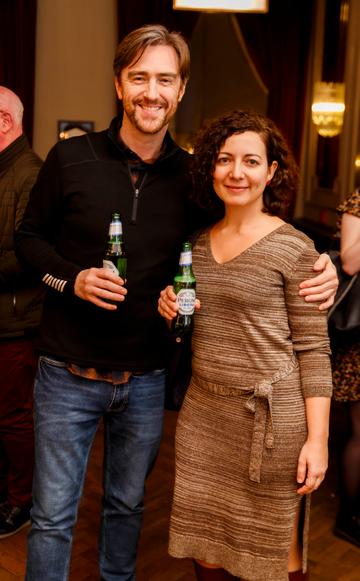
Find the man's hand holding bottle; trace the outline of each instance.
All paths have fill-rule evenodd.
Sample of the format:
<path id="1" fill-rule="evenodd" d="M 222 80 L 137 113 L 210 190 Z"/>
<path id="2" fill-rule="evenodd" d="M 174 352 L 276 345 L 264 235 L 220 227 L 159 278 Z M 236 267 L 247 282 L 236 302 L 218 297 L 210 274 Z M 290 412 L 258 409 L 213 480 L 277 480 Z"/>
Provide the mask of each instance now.
<path id="1" fill-rule="evenodd" d="M 115 211 L 112 214 L 109 229 L 106 249 L 102 268 L 92 268 L 81 271 L 77 276 L 75 282 L 74 291 L 77 296 L 107 310 L 117 310 L 117 302 L 122 302 L 125 298 L 127 291 L 124 286 L 126 281 L 127 260 L 124 246 L 122 224 L 119 212 Z"/>
<path id="2" fill-rule="evenodd" d="M 74 291 L 77 296 L 107 310 L 117 310 L 117 305 L 112 303 L 122 302 L 127 294 L 127 290 L 124 286 L 125 281 L 115 273 L 108 269 L 104 268 L 92 268 L 81 271 L 77 276 L 75 282 Z"/>

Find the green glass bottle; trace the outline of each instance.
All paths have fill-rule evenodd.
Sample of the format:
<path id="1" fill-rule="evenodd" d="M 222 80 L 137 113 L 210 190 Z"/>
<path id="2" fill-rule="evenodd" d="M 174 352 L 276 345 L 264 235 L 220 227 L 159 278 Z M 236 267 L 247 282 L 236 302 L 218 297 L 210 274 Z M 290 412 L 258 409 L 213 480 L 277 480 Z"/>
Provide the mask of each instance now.
<path id="1" fill-rule="evenodd" d="M 103 266 L 111 270 L 118 275 L 125 281 L 127 272 L 127 260 L 123 238 L 122 224 L 119 212 L 114 211 L 111 216 L 111 220 L 109 228 L 107 246 L 103 262 Z"/>
<path id="2" fill-rule="evenodd" d="M 190 242 L 185 242 L 180 256 L 179 265 L 179 272 L 174 278 L 173 284 L 174 290 L 177 296 L 177 303 L 179 307 L 178 314 L 174 319 L 172 325 L 173 331 L 182 334 L 190 330 L 192 323 L 193 316 L 195 308 L 196 288 L 196 280 L 192 268 L 192 246 Z"/>

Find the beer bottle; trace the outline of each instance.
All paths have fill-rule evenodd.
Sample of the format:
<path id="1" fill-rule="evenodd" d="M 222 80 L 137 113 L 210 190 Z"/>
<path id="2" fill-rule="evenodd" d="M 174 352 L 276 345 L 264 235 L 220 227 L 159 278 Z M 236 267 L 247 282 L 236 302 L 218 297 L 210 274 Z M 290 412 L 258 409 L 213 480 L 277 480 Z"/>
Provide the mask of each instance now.
<path id="1" fill-rule="evenodd" d="M 180 256 L 179 265 L 179 272 L 174 278 L 173 284 L 174 290 L 177 296 L 177 303 L 179 307 L 177 315 L 174 319 L 172 325 L 173 331 L 182 334 L 190 330 L 195 306 L 195 301 L 196 295 L 195 291 L 196 285 L 196 280 L 192 268 L 192 246 L 190 242 L 185 242 Z"/>
<path id="2" fill-rule="evenodd" d="M 120 276 L 125 282 L 127 269 L 127 261 L 123 239 L 122 224 L 119 213 L 115 211 L 112 213 L 108 236 L 107 247 L 102 265 Z"/>

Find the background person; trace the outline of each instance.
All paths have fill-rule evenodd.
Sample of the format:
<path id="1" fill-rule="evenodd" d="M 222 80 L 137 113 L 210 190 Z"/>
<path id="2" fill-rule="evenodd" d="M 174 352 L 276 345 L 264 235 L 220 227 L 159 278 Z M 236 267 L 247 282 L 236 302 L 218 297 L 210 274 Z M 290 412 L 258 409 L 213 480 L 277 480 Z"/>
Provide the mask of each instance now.
<path id="1" fill-rule="evenodd" d="M 360 547 L 360 342 L 349 345 L 338 347 L 335 353 L 333 367 L 334 399 L 343 402 L 347 405 L 350 424 L 350 436 L 345 445 L 342 455 L 340 474 L 340 504 L 334 531 L 336 535 L 347 540 Z M 339 219 L 338 224 L 341 235 L 341 259 L 343 270 L 351 276 L 360 270 L 360 192 L 357 188 L 338 208 Z"/>
<path id="2" fill-rule="evenodd" d="M 299 282 L 310 275 L 317 254 L 311 240 L 280 219 L 295 190 L 296 168 L 284 139 L 271 121 L 256 113 L 236 111 L 211 123 L 200 135 L 195 145 L 193 171 L 194 191 L 201 206 L 222 208 L 225 217 L 198 236 L 193 252 L 193 266 L 201 308 L 196 314 L 192 340 L 193 356 L 193 376 L 179 416 L 176 434 L 176 477 L 170 529 L 170 554 L 176 557 L 193 557 L 198 580 L 232 579 L 278 581 L 306 578 L 306 549 L 310 501 L 302 502 L 303 497 L 319 487 L 327 467 L 327 446 L 330 400 L 332 385 L 326 315 L 297 296 Z M 171 286 L 159 298 L 159 312 L 170 321 L 176 314 L 176 297 Z"/>
<path id="3" fill-rule="evenodd" d="M 175 144 L 167 130 L 184 92 L 189 72 L 189 50 L 183 38 L 159 25 L 149 25 L 133 31 L 118 46 L 114 62 L 115 86 L 124 111 L 122 118 L 114 119 L 108 130 L 58 142 L 50 152 L 31 195 L 29 204 L 17 238 L 18 252 L 22 259 L 42 277 L 47 289 L 41 328 L 41 356 L 35 388 L 36 465 L 34 481 L 34 503 L 28 548 L 27 581 L 64 580 L 68 576 L 72 536 L 90 448 L 100 421 L 104 418 L 105 440 L 104 491 L 100 537 L 100 574 L 103 581 L 134 580 L 137 545 L 142 521 L 145 480 L 153 465 L 158 451 L 162 429 L 165 373 L 167 354 L 162 321 L 157 312 L 157 301 L 160 291 L 176 271 L 181 244 L 195 224 L 194 206 L 188 201 L 191 185 L 188 173 L 189 155 Z M 127 283 L 102 266 L 111 213 L 114 209 L 121 213 L 128 263 Z M 332 303 L 337 279 L 330 261 L 325 256 L 313 268 L 326 270 L 310 281 L 305 281 L 303 292 L 321 303 L 321 309 Z"/>
<path id="4" fill-rule="evenodd" d="M 22 128 L 23 106 L 18 96 L 6 87 L 0 86 L 0 379 L 0 539 L 12 535 L 29 523 L 34 454 L 33 445 L 32 389 L 36 368 L 36 359 L 33 342 L 35 333 L 39 324 L 42 296 L 41 282 L 23 270 L 14 253 L 14 233 L 21 220 L 28 200 L 29 192 L 35 181 L 42 161 L 31 149 Z"/>

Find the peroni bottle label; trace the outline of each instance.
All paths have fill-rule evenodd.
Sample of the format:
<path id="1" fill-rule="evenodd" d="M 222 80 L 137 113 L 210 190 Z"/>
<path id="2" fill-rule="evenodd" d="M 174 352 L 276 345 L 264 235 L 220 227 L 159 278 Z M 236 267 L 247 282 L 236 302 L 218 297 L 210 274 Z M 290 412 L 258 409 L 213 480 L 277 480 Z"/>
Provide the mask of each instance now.
<path id="1" fill-rule="evenodd" d="M 191 288 L 184 288 L 179 290 L 177 294 L 176 300 L 179 307 L 178 313 L 181 315 L 193 315 L 195 308 L 195 302 L 196 296 L 195 289 Z"/>
<path id="2" fill-rule="evenodd" d="M 115 264 L 109 260 L 104 259 L 103 262 L 103 267 L 109 269 L 109 270 L 117 275 L 119 275 L 119 271 Z"/>
<path id="3" fill-rule="evenodd" d="M 125 280 L 126 279 L 127 265 L 127 261 L 126 257 L 121 257 L 113 256 L 110 261 L 108 258 L 107 258 L 103 260 L 103 267 L 108 269 Z"/>
<path id="4" fill-rule="evenodd" d="M 113 221 L 110 223 L 109 230 L 109 237 L 118 236 L 122 236 L 123 233 L 122 228 L 122 222 L 120 221 Z"/>
<path id="5" fill-rule="evenodd" d="M 182 251 L 180 255 L 179 265 L 180 267 L 184 266 L 188 266 L 192 264 L 192 251 L 190 250 L 185 250 L 187 251 Z"/>

